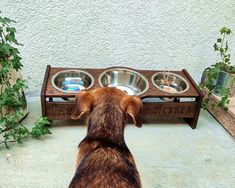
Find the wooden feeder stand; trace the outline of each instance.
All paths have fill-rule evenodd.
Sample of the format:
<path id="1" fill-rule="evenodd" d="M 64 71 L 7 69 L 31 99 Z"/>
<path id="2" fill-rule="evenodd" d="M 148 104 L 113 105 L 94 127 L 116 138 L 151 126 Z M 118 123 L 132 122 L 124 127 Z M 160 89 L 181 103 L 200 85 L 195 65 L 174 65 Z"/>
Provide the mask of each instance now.
<path id="1" fill-rule="evenodd" d="M 151 79 L 154 74 L 158 72 L 163 72 L 156 70 L 138 70 L 127 68 L 141 74 L 148 80 L 149 86 L 148 90 L 140 96 L 143 102 L 144 110 L 143 112 L 145 117 L 169 117 L 182 118 L 189 124 L 192 129 L 196 128 L 199 115 L 200 111 L 201 104 L 203 99 L 203 95 L 187 71 L 184 69 L 180 71 L 171 71 L 169 72 L 177 74 L 182 77 L 188 82 L 189 86 L 188 92 L 171 94 L 160 90 L 153 84 Z M 59 101 L 55 99 L 59 99 L 74 98 L 75 94 L 66 93 L 58 90 L 54 88 L 51 82 L 52 77 L 57 73 L 64 70 L 80 70 L 85 71 L 91 74 L 94 78 L 94 84 L 91 89 L 95 88 L 100 87 L 98 80 L 99 75 L 110 68 L 106 69 L 76 68 L 65 68 L 51 67 L 49 64 L 46 69 L 46 70 L 42 87 L 41 92 L 41 102 L 42 116 L 46 116 L 50 120 L 69 120 L 75 105 L 75 101 Z M 178 100 L 167 102 L 153 102 L 145 101 L 146 98 L 165 98 L 173 97 Z"/>

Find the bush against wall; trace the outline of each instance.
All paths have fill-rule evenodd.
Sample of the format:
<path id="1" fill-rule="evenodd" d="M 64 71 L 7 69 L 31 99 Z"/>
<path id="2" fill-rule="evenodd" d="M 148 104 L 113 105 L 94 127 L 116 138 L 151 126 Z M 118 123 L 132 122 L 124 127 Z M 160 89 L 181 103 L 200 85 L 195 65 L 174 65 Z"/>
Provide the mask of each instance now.
<path id="1" fill-rule="evenodd" d="M 27 87 L 25 80 L 20 77 L 16 79 L 13 79 L 14 75 L 17 75 L 23 66 L 21 62 L 20 52 L 17 47 L 21 45 L 17 40 L 15 36 L 16 32 L 15 28 L 11 26 L 15 21 L 5 17 L 0 17 L 0 145 L 4 144 L 8 148 L 10 143 L 22 143 L 27 137 L 31 136 L 35 138 L 40 138 L 42 135 L 51 134 L 46 125 L 51 123 L 44 117 L 42 117 L 37 120 L 34 127 L 30 130 L 26 127 L 20 122 L 24 114 L 23 113 L 27 105 L 23 90 Z"/>

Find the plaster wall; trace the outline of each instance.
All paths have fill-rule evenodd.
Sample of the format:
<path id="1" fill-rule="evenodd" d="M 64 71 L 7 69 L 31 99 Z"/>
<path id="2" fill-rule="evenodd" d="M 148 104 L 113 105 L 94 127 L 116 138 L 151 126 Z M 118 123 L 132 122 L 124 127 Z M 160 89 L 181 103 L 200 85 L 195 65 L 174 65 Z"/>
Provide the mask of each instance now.
<path id="1" fill-rule="evenodd" d="M 17 36 L 19 41 L 24 45 L 20 49 L 24 64 L 23 73 L 24 77 L 28 82 L 29 89 L 27 91 L 28 96 L 35 96 L 39 95 L 45 69 L 47 64 L 54 66 L 67 67 L 94 67 L 127 66 L 139 69 L 163 69 L 180 70 L 185 67 L 197 82 L 199 82 L 203 70 L 218 59 L 212 47 L 219 33 L 219 29 L 224 26 L 230 27 L 235 32 L 235 0 L 229 0 L 220 1 L 212 0 L 125 0 L 111 0 L 107 1 L 101 0 L 91 1 L 81 0 L 77 1 L 71 0 L 34 0 L 1 0 L 0 7 L 3 16 L 9 17 L 19 22 L 15 26 L 18 32 Z M 235 63 L 235 35 L 230 37 L 231 56 Z"/>

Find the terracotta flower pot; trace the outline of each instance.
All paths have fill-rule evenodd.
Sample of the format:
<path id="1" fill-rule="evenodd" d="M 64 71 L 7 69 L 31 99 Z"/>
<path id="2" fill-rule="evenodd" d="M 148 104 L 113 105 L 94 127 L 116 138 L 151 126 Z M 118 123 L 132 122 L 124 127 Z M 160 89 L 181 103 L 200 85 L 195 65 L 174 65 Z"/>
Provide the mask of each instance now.
<path id="1" fill-rule="evenodd" d="M 10 74 L 11 78 L 10 80 L 10 84 L 15 84 L 17 80 L 17 79 L 22 78 L 22 76 L 20 72 L 18 70 L 18 72 L 14 70 L 12 70 Z M 22 95 L 25 99 L 26 104 L 23 110 L 23 114 L 21 118 L 19 118 L 19 122 L 20 121 L 26 117 L 29 112 L 26 99 L 25 96 L 24 91 L 21 92 Z M 3 114 L 12 113 L 14 113 L 13 109 L 12 111 L 10 111 L 6 110 L 8 109 L 3 108 L 2 111 Z M 0 90 L 4 90 L 5 88 L 5 86 L 0 84 Z M 2 68 L 1 65 L 0 68 Z M 1 114 L 0 116 L 1 118 Z"/>

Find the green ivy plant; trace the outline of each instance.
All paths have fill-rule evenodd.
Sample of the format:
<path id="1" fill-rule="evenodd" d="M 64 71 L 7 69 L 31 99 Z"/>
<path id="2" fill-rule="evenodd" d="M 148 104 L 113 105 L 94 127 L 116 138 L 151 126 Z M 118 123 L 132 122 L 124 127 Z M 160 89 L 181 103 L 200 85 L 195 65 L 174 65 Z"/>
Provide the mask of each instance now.
<path id="1" fill-rule="evenodd" d="M 231 65 L 231 61 L 229 52 L 228 41 L 224 39 L 233 32 L 229 28 L 225 27 L 224 27 L 220 29 L 220 36 L 217 40 L 215 44 L 213 45 L 214 49 L 218 54 L 220 56 L 220 60 L 215 64 L 210 66 L 205 69 L 204 74 L 205 80 L 199 86 L 206 94 L 206 95 L 202 104 L 202 108 L 204 109 L 208 108 L 209 103 L 209 99 L 213 92 L 215 88 L 215 83 L 217 79 L 218 75 L 220 71 L 224 71 L 228 73 L 233 74 L 235 73 L 235 67 Z M 231 97 L 231 89 L 233 86 L 235 82 L 235 78 L 232 78 L 229 83 L 229 87 L 223 89 L 222 93 L 222 97 L 218 105 L 219 106 L 226 110 L 228 109 L 227 104 L 228 106 L 229 100 L 230 95 Z M 214 108 L 216 104 L 212 104 L 213 109 Z"/>
<path id="2" fill-rule="evenodd" d="M 42 135 L 51 134 L 46 125 L 51 123 L 44 117 L 39 118 L 36 122 L 34 127 L 30 130 L 26 127 L 20 122 L 19 122 L 23 115 L 23 111 L 26 107 L 26 100 L 23 91 L 27 87 L 24 79 L 17 79 L 16 83 L 11 83 L 11 73 L 13 70 L 17 72 L 23 67 L 21 60 L 20 53 L 17 46 L 23 45 L 17 41 L 15 36 L 16 32 L 16 28 L 9 26 L 13 23 L 17 23 L 15 21 L 5 17 L 0 17 L 0 89 L 0 145 L 4 144 L 6 148 L 9 148 L 9 143 L 15 142 L 18 143 L 22 143 L 27 137 L 31 136 L 35 138 L 40 138 Z"/>

